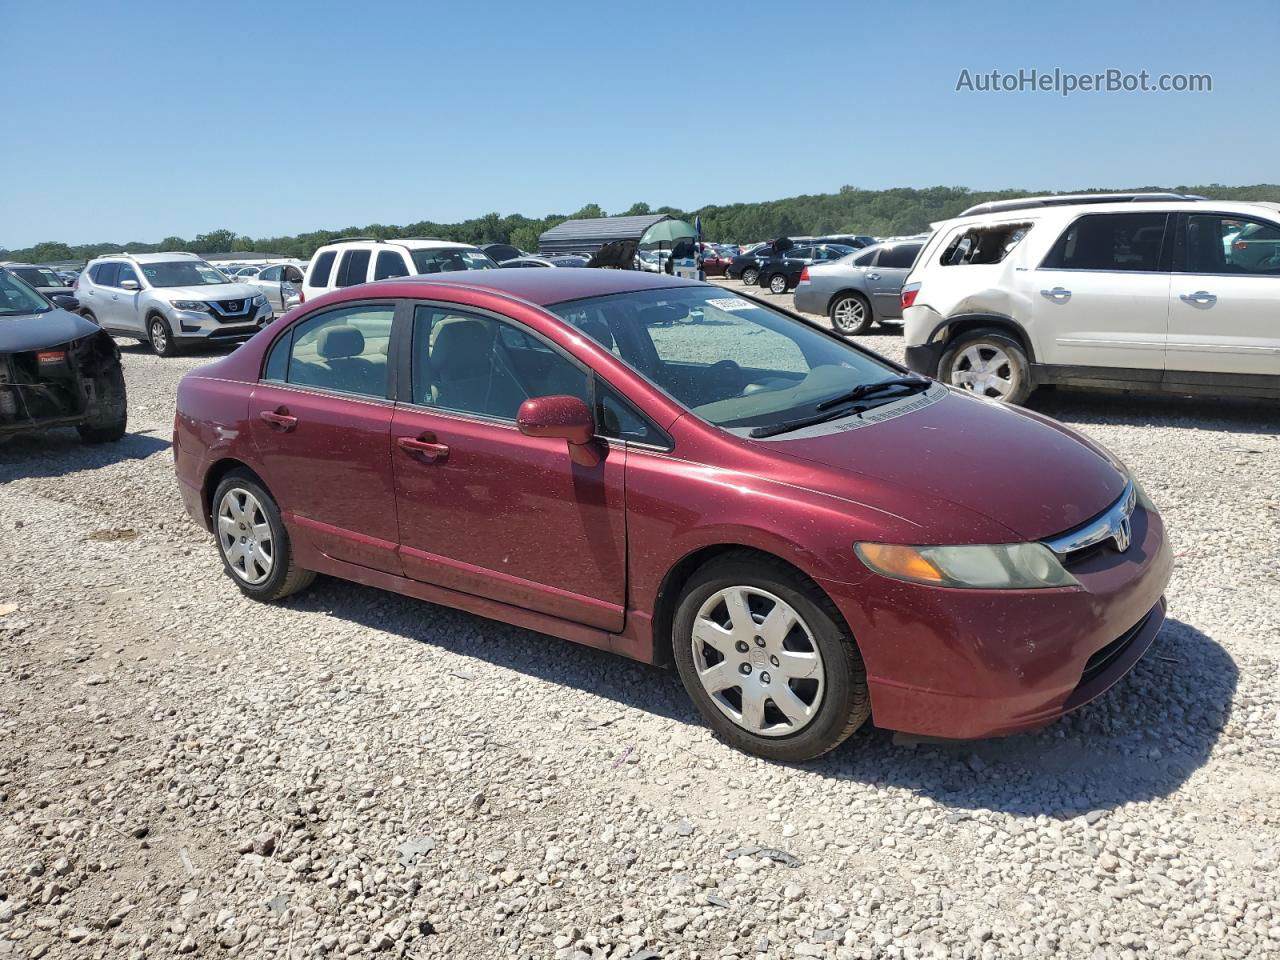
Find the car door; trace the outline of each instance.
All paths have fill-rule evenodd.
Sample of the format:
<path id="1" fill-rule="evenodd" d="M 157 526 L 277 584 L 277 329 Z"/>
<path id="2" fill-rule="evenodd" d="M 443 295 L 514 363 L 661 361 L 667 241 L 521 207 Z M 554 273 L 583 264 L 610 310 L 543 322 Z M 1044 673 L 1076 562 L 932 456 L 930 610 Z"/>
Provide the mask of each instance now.
<path id="1" fill-rule="evenodd" d="M 76 287 L 76 294 L 81 303 L 82 308 L 87 309 L 100 326 L 109 330 L 113 327 L 109 322 L 113 285 L 119 269 L 119 263 L 115 261 L 107 261 L 93 265 L 87 271 L 88 283 L 82 282 Z"/>
<path id="2" fill-rule="evenodd" d="M 264 294 L 267 298 L 269 303 L 276 309 L 283 309 L 283 301 L 281 297 L 281 283 L 284 269 L 283 265 L 273 265 L 262 269 L 250 283 Z"/>
<path id="3" fill-rule="evenodd" d="M 401 387 L 392 432 L 401 558 L 405 574 L 414 579 L 614 632 L 623 628 L 625 601 L 624 447 L 608 447 L 595 467 L 573 463 L 564 441 L 524 436 L 516 427 L 516 413 L 523 400 L 536 396 L 567 394 L 588 398 L 588 373 L 572 359 L 512 320 L 444 305 L 421 304 L 415 308 L 410 347 L 399 365 Z"/>
<path id="4" fill-rule="evenodd" d="M 390 437 L 394 406 L 388 354 L 396 308 L 392 302 L 359 302 L 322 310 L 288 327 L 270 349 L 263 376 L 250 396 L 249 419 L 267 482 L 294 528 L 320 551 L 335 559 L 393 573 L 400 573 Z"/>
<path id="5" fill-rule="evenodd" d="M 1166 380 L 1177 381 L 1174 371 L 1274 376 L 1280 375 L 1280 225 L 1260 218 L 1218 213 L 1178 214 L 1177 250 L 1171 291 Z"/>
<path id="6" fill-rule="evenodd" d="M 1169 214 L 1162 212 L 1084 214 L 1067 226 L 1037 268 L 1030 272 L 1030 297 L 1040 363 L 1060 365 L 1163 371 L 1169 320 L 1169 293 L 1172 244 L 1168 228 Z"/>
<path id="7" fill-rule="evenodd" d="M 877 319 L 901 319 L 900 297 L 902 287 L 923 244 L 902 243 L 882 248 L 873 268 L 868 271 L 866 276 L 868 289 Z"/>

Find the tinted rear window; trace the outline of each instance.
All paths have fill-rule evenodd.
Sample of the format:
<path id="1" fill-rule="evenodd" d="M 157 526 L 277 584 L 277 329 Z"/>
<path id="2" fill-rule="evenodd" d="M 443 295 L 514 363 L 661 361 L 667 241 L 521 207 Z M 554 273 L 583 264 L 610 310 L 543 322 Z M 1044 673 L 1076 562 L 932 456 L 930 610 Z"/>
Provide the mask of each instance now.
<path id="1" fill-rule="evenodd" d="M 921 248 L 921 244 L 901 244 L 882 251 L 878 265 L 887 268 L 911 268 Z"/>
<path id="2" fill-rule="evenodd" d="M 344 287 L 365 282 L 367 277 L 370 258 L 370 250 L 348 250 L 343 254 L 335 283 L 335 287 Z"/>
<path id="3" fill-rule="evenodd" d="M 1082 216 L 1065 230 L 1041 265 L 1045 269 L 1065 269 L 1141 271 L 1158 271 L 1167 217 L 1166 213 L 1125 213 L 1121 214 L 1096 214 Z"/>
<path id="4" fill-rule="evenodd" d="M 335 251 L 326 251 L 318 256 L 314 264 L 310 281 L 310 286 L 323 287 L 328 285 L 332 268 L 336 255 Z"/>

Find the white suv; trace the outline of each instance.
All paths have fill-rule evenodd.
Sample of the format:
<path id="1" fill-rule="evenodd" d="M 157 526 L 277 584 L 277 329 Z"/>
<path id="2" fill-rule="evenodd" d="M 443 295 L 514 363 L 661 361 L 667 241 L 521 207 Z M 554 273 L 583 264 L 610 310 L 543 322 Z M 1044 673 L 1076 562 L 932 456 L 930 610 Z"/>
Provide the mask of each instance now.
<path id="1" fill-rule="evenodd" d="M 498 268 L 496 263 L 476 246 L 430 238 L 408 238 L 385 241 L 372 238 L 345 238 L 319 248 L 310 260 L 302 286 L 302 301 L 306 301 L 332 290 L 367 282 L 405 276 L 463 270 Z"/>
<path id="2" fill-rule="evenodd" d="M 272 308 L 261 291 L 246 284 L 233 282 L 194 253 L 118 254 L 96 258 L 87 265 L 74 284 L 79 311 L 109 333 L 145 341 L 161 356 L 173 356 L 185 346 L 201 343 L 236 343 L 249 339 L 274 317 Z"/>
<path id="3" fill-rule="evenodd" d="M 1021 403 L 1037 385 L 1051 384 L 1183 393 L 1239 394 L 1280 399 L 1280 204 L 1216 201 L 1172 193 L 1043 197 L 981 204 L 936 227 L 903 287 L 906 357 L 909 368 L 994 399 Z"/>

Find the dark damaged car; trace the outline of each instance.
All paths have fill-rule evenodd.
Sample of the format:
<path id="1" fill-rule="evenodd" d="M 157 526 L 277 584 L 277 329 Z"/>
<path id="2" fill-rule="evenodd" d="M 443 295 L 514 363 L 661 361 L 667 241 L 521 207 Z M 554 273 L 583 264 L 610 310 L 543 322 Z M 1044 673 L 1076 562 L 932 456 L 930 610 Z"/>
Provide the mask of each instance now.
<path id="1" fill-rule="evenodd" d="M 114 340 L 94 323 L 49 300 L 9 272 L 0 269 L 0 442 L 22 433 L 60 427 L 75 427 L 86 443 L 112 442 L 123 438 L 127 424 L 127 398 L 119 350 Z"/>

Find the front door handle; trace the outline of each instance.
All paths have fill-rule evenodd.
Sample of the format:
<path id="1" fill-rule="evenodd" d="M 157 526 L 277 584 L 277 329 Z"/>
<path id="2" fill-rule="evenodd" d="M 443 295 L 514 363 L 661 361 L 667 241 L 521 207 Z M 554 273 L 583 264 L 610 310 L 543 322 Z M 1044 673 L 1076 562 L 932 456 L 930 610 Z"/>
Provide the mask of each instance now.
<path id="1" fill-rule="evenodd" d="M 867 275 L 869 280 L 877 280 L 881 278 L 881 275 L 878 273 L 870 273 Z"/>
<path id="2" fill-rule="evenodd" d="M 1043 289 L 1040 291 L 1041 295 L 1050 300 L 1063 303 L 1067 302 L 1071 296 L 1071 291 L 1059 286 L 1051 289 Z"/>
<path id="3" fill-rule="evenodd" d="M 433 434 L 425 433 L 418 437 L 397 437 L 397 445 L 408 454 L 428 463 L 439 463 L 447 460 L 450 448 L 446 444 L 438 442 Z"/>
<path id="4" fill-rule="evenodd" d="M 298 421 L 297 417 L 287 414 L 287 408 L 281 406 L 275 411 L 263 411 L 259 413 L 260 419 L 268 424 L 273 429 L 283 432 L 291 432 L 296 426 Z"/>
<path id="5" fill-rule="evenodd" d="M 1201 290 L 1190 294 L 1183 294 L 1179 296 L 1183 302 L 1200 305 L 1210 305 L 1217 302 L 1217 297 L 1207 291 Z"/>

